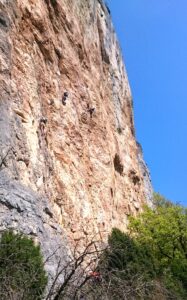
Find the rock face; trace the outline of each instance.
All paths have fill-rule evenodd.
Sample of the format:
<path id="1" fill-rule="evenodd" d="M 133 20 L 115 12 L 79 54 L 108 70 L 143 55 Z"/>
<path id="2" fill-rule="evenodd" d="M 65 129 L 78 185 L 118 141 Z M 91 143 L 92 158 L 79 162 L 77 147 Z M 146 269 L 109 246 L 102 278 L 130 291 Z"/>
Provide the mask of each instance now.
<path id="1" fill-rule="evenodd" d="M 133 120 L 132 99 L 127 77 L 118 43 L 111 20 L 110 13 L 102 0 L 0 0 L 0 170 L 0 196 L 1 210 L 0 218 L 2 227 L 16 228 L 39 238 L 44 248 L 48 249 L 63 238 L 64 234 L 73 241 L 84 241 L 86 237 L 97 234 L 105 241 L 112 227 L 126 228 L 128 215 L 137 213 L 145 202 L 150 203 L 152 190 L 149 175 L 136 141 Z"/>

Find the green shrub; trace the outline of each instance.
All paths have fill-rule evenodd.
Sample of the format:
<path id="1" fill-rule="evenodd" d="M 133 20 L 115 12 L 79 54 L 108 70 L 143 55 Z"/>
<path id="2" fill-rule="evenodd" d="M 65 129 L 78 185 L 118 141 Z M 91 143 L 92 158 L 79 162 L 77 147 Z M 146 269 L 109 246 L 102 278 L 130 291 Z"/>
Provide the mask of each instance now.
<path id="1" fill-rule="evenodd" d="M 47 277 L 44 269 L 42 256 L 40 251 L 40 247 L 35 245 L 33 241 L 27 237 L 21 234 L 15 234 L 11 231 L 7 231 L 2 234 L 0 242 L 0 299 L 15 299 L 36 300 L 42 299 L 42 296 L 47 283 Z"/>
<path id="2" fill-rule="evenodd" d="M 176 295 L 177 299 L 187 299 L 187 209 L 179 205 L 171 203 L 159 194 L 154 194 L 154 200 L 155 208 L 153 209 L 146 207 L 141 215 L 137 218 L 131 218 L 130 227 L 133 235 L 137 242 L 144 247 L 148 247 L 151 254 L 154 259 L 155 268 L 157 273 L 157 277 L 162 279 L 166 287 Z"/>
<path id="3" fill-rule="evenodd" d="M 167 200 L 159 194 L 154 194 L 154 209 L 145 206 L 143 213 L 135 218 L 131 217 L 129 224 L 129 233 L 124 233 L 116 228 L 113 229 L 108 241 L 109 246 L 102 256 L 99 263 L 98 270 L 101 272 L 103 280 L 102 292 L 106 292 L 110 299 L 119 299 L 124 298 L 129 299 L 169 299 L 182 300 L 187 299 L 187 209 L 179 205 L 174 204 Z"/>
<path id="4" fill-rule="evenodd" d="M 110 247 L 108 253 L 108 268 L 113 269 L 120 270 L 118 271 L 126 270 L 125 275 L 126 278 L 129 278 L 139 273 L 140 274 L 147 278 L 153 278 L 155 274 L 154 266 L 154 262 L 153 258 L 150 253 L 148 247 L 144 247 L 134 239 L 129 236 L 129 235 L 122 232 L 118 229 L 114 228 L 109 238 L 109 245 Z"/>

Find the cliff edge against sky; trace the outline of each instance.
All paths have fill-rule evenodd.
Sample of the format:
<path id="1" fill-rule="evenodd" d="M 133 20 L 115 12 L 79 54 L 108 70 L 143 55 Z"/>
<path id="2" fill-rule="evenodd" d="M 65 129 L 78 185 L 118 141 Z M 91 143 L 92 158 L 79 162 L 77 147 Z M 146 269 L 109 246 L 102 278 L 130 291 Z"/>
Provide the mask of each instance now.
<path id="1" fill-rule="evenodd" d="M 0 158 L 0 229 L 9 228 L 18 229 L 39 239 L 46 254 L 66 237 L 70 241 L 84 241 L 89 236 L 98 235 L 104 241 L 113 227 L 126 228 L 128 215 L 137 213 L 144 203 L 150 203 L 152 190 L 148 171 L 142 157 L 141 146 L 136 142 L 133 116 L 132 97 L 120 49 L 112 23 L 109 11 L 102 0 L 0 0 Z"/>

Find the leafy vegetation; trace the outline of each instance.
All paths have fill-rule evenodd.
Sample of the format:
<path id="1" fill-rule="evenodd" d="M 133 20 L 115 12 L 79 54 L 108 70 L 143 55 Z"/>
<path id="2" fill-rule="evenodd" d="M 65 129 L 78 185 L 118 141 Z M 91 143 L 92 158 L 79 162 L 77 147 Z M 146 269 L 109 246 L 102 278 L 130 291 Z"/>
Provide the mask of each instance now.
<path id="1" fill-rule="evenodd" d="M 145 206 L 144 212 L 136 218 L 130 218 L 129 230 L 130 234 L 126 234 L 115 228 L 112 232 L 109 238 L 109 246 L 101 260 L 99 268 L 105 281 L 108 281 L 113 288 L 110 294 L 115 290 L 115 294 L 110 299 L 137 299 L 187 299 L 187 210 L 181 206 L 168 201 L 158 194 L 154 195 L 154 209 Z M 129 290 L 129 294 L 125 295 L 127 289 Z M 136 282 L 135 287 L 132 281 Z"/>
<path id="2" fill-rule="evenodd" d="M 47 278 L 44 270 L 42 256 L 40 252 L 40 247 L 35 245 L 33 241 L 27 237 L 20 234 L 15 234 L 11 231 L 7 231 L 2 234 L 0 242 L 0 299 L 24 299 L 31 300 L 42 299 L 42 296 L 47 283 Z"/>
<path id="3" fill-rule="evenodd" d="M 175 293 L 179 293 L 177 297 L 182 296 L 185 300 L 187 297 L 187 209 L 179 205 L 171 203 L 158 194 L 155 194 L 154 200 L 155 206 L 154 210 L 146 207 L 143 213 L 136 219 L 131 218 L 131 223 L 130 225 L 131 231 L 134 237 L 139 244 L 148 248 L 154 260 L 154 267 L 157 277 L 161 277 L 166 286 Z"/>

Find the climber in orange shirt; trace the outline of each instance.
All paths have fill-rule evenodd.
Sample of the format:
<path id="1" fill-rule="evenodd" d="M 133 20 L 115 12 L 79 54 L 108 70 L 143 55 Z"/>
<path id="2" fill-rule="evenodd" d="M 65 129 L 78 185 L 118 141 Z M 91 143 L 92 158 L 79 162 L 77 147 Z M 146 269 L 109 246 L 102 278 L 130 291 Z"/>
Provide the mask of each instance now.
<path id="1" fill-rule="evenodd" d="M 92 271 L 89 276 L 90 276 L 90 278 L 94 281 L 92 282 L 99 283 L 103 280 L 102 279 L 101 274 L 99 272 L 93 271 Z"/>

